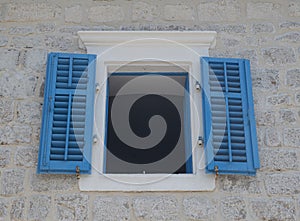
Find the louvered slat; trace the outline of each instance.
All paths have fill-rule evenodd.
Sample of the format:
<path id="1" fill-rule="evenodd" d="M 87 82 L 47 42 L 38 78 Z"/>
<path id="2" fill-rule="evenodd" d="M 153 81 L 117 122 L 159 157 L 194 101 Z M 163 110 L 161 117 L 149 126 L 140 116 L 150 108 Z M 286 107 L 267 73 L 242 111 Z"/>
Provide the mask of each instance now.
<path id="1" fill-rule="evenodd" d="M 238 173 L 240 174 L 253 175 L 259 166 L 256 135 L 254 114 L 253 109 L 253 103 L 249 65 L 248 61 L 241 59 L 233 59 L 211 58 L 207 57 L 201 59 L 202 70 L 203 100 L 204 134 L 206 155 L 207 159 L 207 172 L 214 172 L 217 167 L 219 173 L 230 174 Z"/>

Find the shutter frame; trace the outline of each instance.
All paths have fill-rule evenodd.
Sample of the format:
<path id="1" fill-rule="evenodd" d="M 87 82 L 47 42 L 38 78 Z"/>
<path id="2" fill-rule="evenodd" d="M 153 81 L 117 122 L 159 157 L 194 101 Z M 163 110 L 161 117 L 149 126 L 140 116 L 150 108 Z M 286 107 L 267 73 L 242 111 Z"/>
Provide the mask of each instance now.
<path id="1" fill-rule="evenodd" d="M 202 95 L 204 136 L 204 140 L 206 159 L 206 173 L 215 173 L 215 166 L 218 166 L 218 174 L 231 174 L 254 175 L 256 174 L 256 170 L 260 167 L 259 162 L 258 149 L 254 111 L 254 107 L 252 91 L 252 85 L 249 60 L 233 58 L 225 58 L 204 57 L 200 58 L 202 79 Z M 217 145 L 217 152 L 214 148 L 214 142 L 216 142 L 216 138 L 214 136 L 217 130 L 213 128 L 213 120 L 217 119 L 216 114 L 212 112 L 212 105 L 216 105 L 212 101 L 212 94 L 215 100 L 217 97 L 221 102 L 224 97 L 224 108 L 226 115 L 224 125 L 225 134 L 222 138 L 219 145 L 223 145 L 220 152 L 220 146 L 215 144 L 215 148 Z M 231 79 L 236 78 L 231 76 L 227 77 L 226 73 L 229 66 L 234 64 L 238 64 L 238 72 L 240 92 L 228 92 L 229 85 L 233 85 L 236 83 Z M 231 127 L 235 127 L 231 121 L 235 119 L 229 115 L 234 113 L 228 110 L 237 107 L 233 102 L 239 102 L 239 99 L 241 104 L 238 108 L 242 110 L 239 114 L 243 113 L 239 120 L 243 119 L 243 123 L 237 126 L 242 126 L 244 130 L 233 129 L 233 134 L 230 133 Z M 231 150 L 230 142 L 232 141 L 231 136 L 237 139 L 237 133 L 243 134 L 245 149 Z M 210 64 L 216 65 L 223 63 L 224 65 L 224 71 L 219 75 L 210 75 Z M 233 153 L 240 153 L 244 151 L 245 152 L 246 162 L 236 162 L 239 156 L 233 156 Z M 216 78 L 218 84 L 223 86 L 227 89 L 222 88 L 221 92 L 216 92 L 210 85 L 216 82 Z M 219 153 L 226 154 L 228 150 L 228 159 L 221 159 Z M 220 81 L 219 78 L 224 80 L 224 82 Z M 228 72 L 233 73 L 233 71 L 228 70 Z M 227 147 L 224 147 L 227 141 Z M 247 106 L 246 110 L 242 109 Z M 217 72 L 216 68 L 213 72 Z"/>
<path id="2" fill-rule="evenodd" d="M 91 164 L 92 139 L 94 111 L 95 75 L 96 55 L 88 54 L 57 53 L 53 52 L 48 54 L 44 95 L 44 100 L 40 139 L 40 143 L 37 172 L 39 174 L 49 173 L 58 174 L 76 174 L 76 167 L 78 166 L 82 174 L 91 174 Z M 52 145 L 55 137 L 70 135 L 65 137 L 64 160 L 51 158 L 50 151 L 57 150 Z M 55 128 L 62 130 L 57 134 L 52 134 L 54 130 L 53 124 L 54 120 L 54 111 L 64 111 L 59 117 L 65 117 L 69 120 L 60 120 L 59 123 L 63 122 L 67 125 L 62 128 Z M 68 103 L 67 107 L 54 107 L 54 101 L 59 98 L 68 97 Z M 78 105 L 81 104 L 83 109 L 76 109 L 85 111 L 78 114 L 72 113 L 73 105 Z M 59 65 L 64 66 L 68 65 L 68 70 L 58 69 L 58 58 L 61 62 L 66 59 L 69 63 Z M 65 75 L 58 77 L 64 81 L 67 79 L 67 83 L 59 83 L 57 77 L 60 72 L 69 72 Z M 81 119 L 81 123 L 85 126 L 76 127 L 76 117 Z M 81 151 L 78 139 L 83 137 L 83 154 Z M 74 130 L 83 130 L 83 135 L 79 136 Z M 77 64 L 71 63 L 75 60 Z M 59 114 L 56 113 L 56 119 Z M 69 132 L 60 132 L 65 130 Z M 60 153 L 60 157 L 64 155 Z"/>

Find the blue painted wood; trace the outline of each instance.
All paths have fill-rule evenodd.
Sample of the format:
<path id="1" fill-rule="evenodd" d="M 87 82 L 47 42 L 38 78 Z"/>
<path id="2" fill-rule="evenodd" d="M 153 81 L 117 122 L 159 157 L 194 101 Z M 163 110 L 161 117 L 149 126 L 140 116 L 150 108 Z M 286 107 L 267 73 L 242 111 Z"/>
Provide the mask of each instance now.
<path id="1" fill-rule="evenodd" d="M 205 170 L 209 173 L 214 173 L 217 166 L 219 174 L 232 174 L 255 175 L 256 171 L 259 166 L 258 150 L 257 146 L 256 127 L 254 115 L 254 108 L 252 93 L 252 86 L 250 72 L 250 64 L 248 60 L 231 58 L 219 58 L 201 57 L 202 82 L 203 115 L 204 127 L 204 138 L 207 168 Z"/>
<path id="2" fill-rule="evenodd" d="M 95 55 L 60 53 L 50 53 L 48 57 L 43 111 L 39 155 L 37 173 L 51 173 L 72 174 L 76 174 L 76 167 L 79 167 L 81 173 L 91 173 L 91 167 L 90 163 L 91 159 L 93 120 L 94 89 L 95 71 Z"/>
<path id="3" fill-rule="evenodd" d="M 192 153 L 191 134 L 191 126 L 190 107 L 190 93 L 189 80 L 189 76 L 187 76 L 185 80 L 185 84 L 184 101 L 184 106 L 183 111 L 184 109 L 184 129 L 185 137 L 184 135 L 185 142 L 185 146 L 186 164 L 186 173 L 193 173 L 193 163 L 192 158 L 193 154 Z"/>
<path id="4" fill-rule="evenodd" d="M 248 110 L 249 114 L 248 115 L 249 119 L 248 121 L 250 129 L 251 138 L 252 148 L 253 159 L 254 167 L 255 168 L 257 169 L 260 168 L 260 164 L 258 152 L 257 138 L 256 127 L 256 122 L 255 118 L 253 97 L 252 86 L 252 82 L 250 68 L 250 62 L 249 60 L 245 60 L 245 77 L 247 88 L 248 106 Z"/>

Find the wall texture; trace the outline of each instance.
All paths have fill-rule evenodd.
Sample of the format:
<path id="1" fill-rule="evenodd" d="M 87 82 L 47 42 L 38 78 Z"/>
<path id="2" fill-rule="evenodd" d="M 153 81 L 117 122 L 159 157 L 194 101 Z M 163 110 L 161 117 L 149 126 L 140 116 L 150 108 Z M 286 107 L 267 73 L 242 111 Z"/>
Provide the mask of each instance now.
<path id="1" fill-rule="evenodd" d="M 174 0 L 159 1 L 109 0 L 36 1 L 24 0 L 18 1 L 0 0 L 0 220 L 165 220 L 299 220 L 300 214 L 300 53 L 300 0 L 188 0 L 184 1 Z M 45 74 L 46 53 L 52 51 L 80 52 L 86 53 L 82 43 L 78 41 L 77 30 L 215 30 L 218 34 L 216 48 L 210 51 L 212 56 L 243 57 L 251 60 L 261 168 L 256 177 L 228 176 L 220 176 L 217 180 L 217 187 L 214 192 L 174 193 L 111 193 L 79 192 L 76 176 L 46 175 L 35 175 L 36 167 Z"/>

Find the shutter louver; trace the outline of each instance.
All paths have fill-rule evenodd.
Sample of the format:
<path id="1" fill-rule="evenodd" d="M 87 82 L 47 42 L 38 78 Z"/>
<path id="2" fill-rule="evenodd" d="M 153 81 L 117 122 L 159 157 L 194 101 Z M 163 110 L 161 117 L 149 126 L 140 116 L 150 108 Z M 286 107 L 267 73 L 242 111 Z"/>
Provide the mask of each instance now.
<path id="1" fill-rule="evenodd" d="M 90 173 L 91 168 L 90 164 L 91 156 L 94 101 L 95 55 L 58 53 L 50 53 L 48 57 L 43 114 L 43 120 L 42 124 L 38 168 L 38 173 L 54 173 L 75 174 L 77 166 L 81 173 Z"/>
<path id="2" fill-rule="evenodd" d="M 217 171 L 221 174 L 234 174 L 255 175 L 256 171 L 259 166 L 256 132 L 256 127 L 254 115 L 252 92 L 252 85 L 251 81 L 249 61 L 242 59 L 237 59 L 215 58 L 206 57 L 201 59 L 203 94 L 203 106 L 204 136 L 207 166 L 207 172 L 214 173 Z"/>

